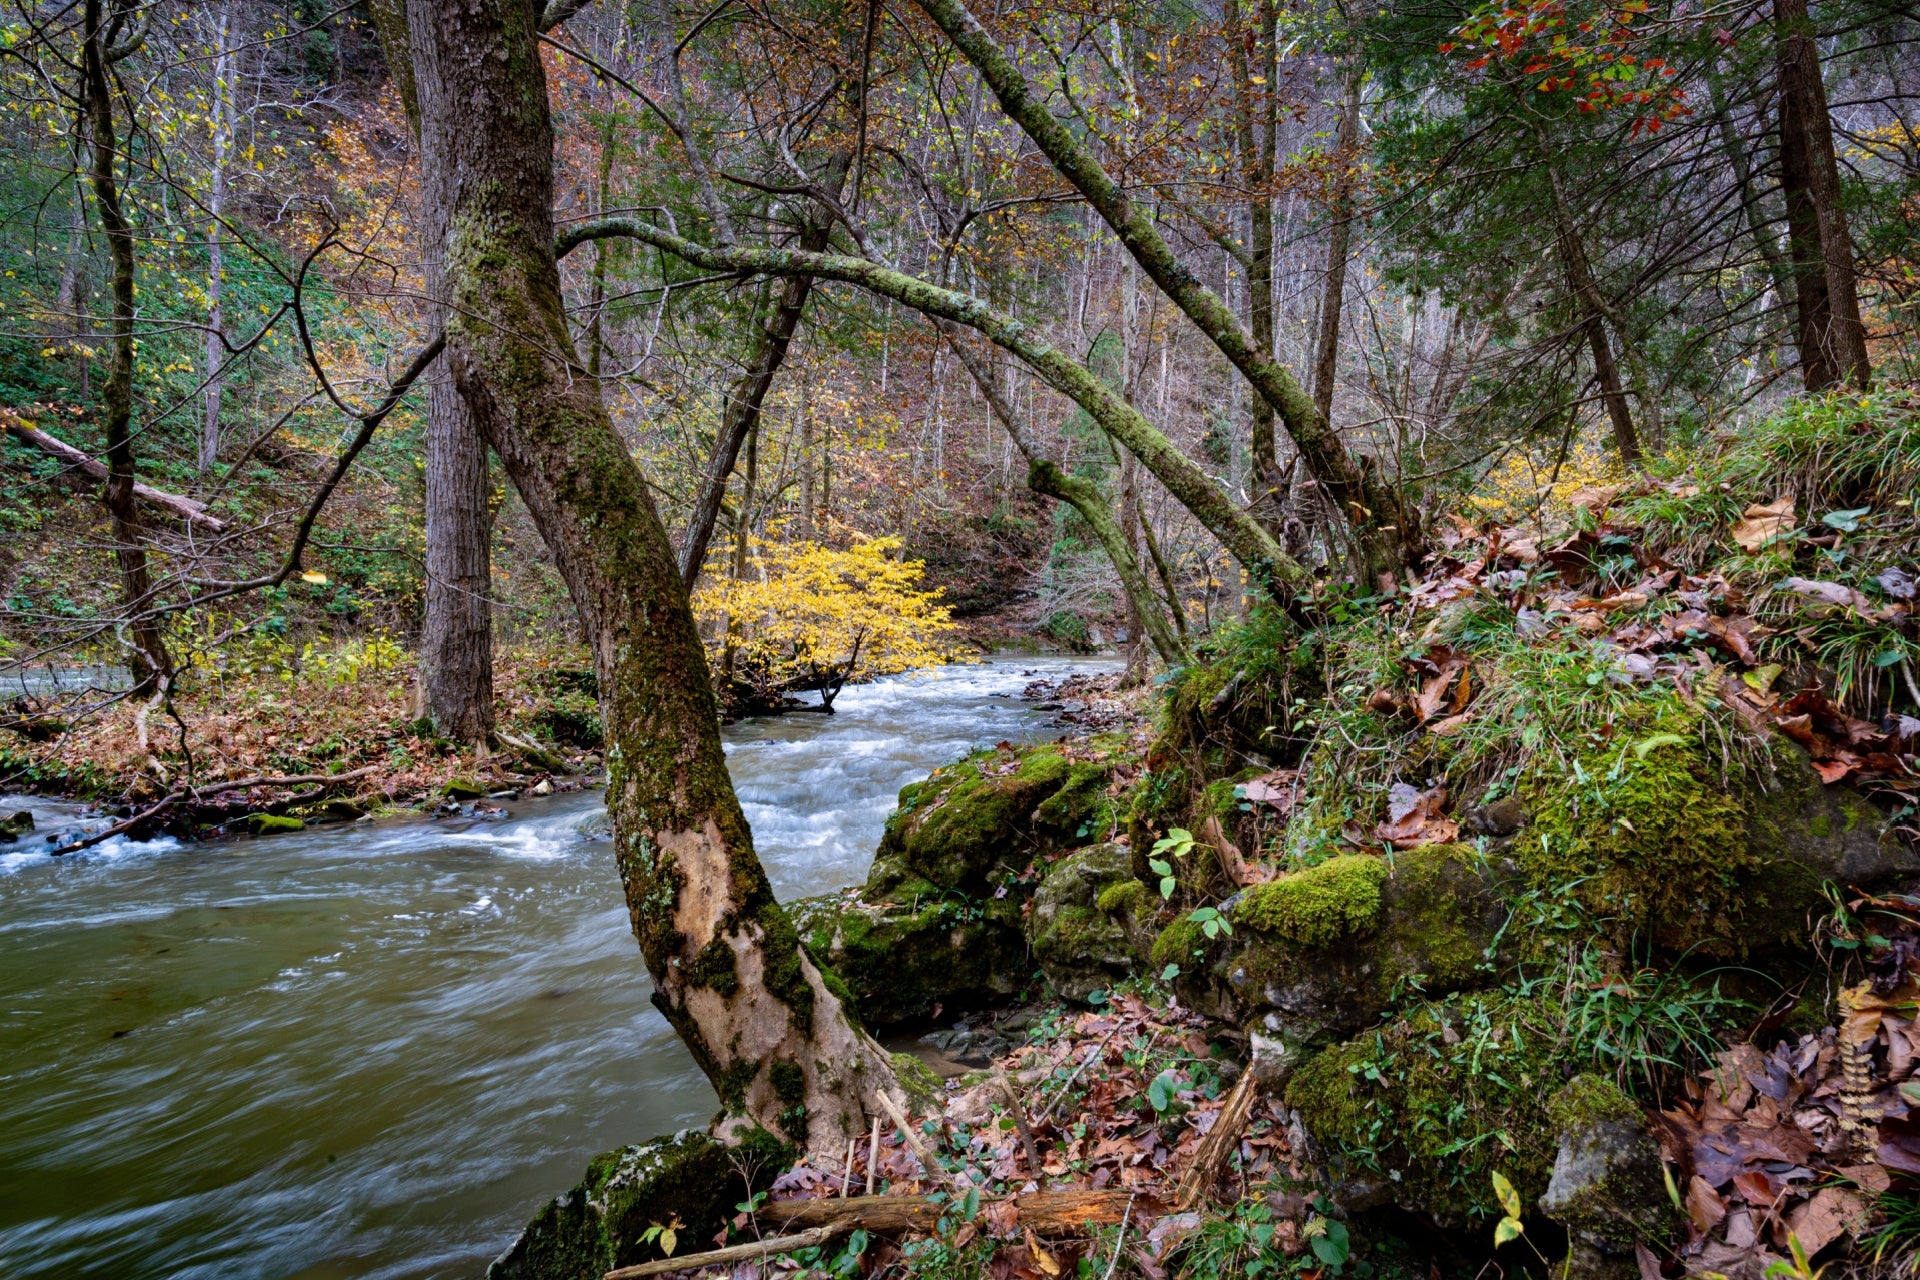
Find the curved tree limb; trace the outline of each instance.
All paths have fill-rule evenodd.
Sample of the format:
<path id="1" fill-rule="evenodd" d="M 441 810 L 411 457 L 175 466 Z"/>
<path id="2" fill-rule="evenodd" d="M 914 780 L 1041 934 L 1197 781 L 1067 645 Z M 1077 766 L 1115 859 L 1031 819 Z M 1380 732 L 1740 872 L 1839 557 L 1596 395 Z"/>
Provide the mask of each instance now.
<path id="1" fill-rule="evenodd" d="M 1306 588 L 1310 576 L 1265 529 L 1147 419 L 1079 363 L 1052 346 L 1031 327 L 997 313 L 984 300 L 929 283 L 862 258 L 798 250 L 704 246 L 634 218 L 614 217 L 576 225 L 556 238 L 556 253 L 561 256 L 586 241 L 616 236 L 632 237 L 708 270 L 737 270 L 784 276 L 808 275 L 853 284 L 933 317 L 969 326 L 1026 363 L 1048 384 L 1075 401 L 1118 442 L 1132 452 L 1256 579 L 1282 595 Z"/>

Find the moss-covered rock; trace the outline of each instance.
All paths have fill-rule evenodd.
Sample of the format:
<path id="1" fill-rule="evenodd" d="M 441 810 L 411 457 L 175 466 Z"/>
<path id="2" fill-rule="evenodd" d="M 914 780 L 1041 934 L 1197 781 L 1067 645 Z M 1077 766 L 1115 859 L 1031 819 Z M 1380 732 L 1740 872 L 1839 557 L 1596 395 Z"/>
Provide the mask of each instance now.
<path id="1" fill-rule="evenodd" d="M 456 776 L 448 781 L 443 788 L 443 794 L 449 799 L 458 801 L 484 798 L 488 793 L 485 786 L 475 778 L 464 776 Z"/>
<path id="2" fill-rule="evenodd" d="M 1502 969 L 1501 957 L 1489 955 L 1509 914 L 1498 877 L 1467 845 L 1430 845 L 1384 858 L 1349 854 L 1249 891 L 1229 907 L 1234 936 L 1207 942 L 1197 926 L 1180 919 L 1163 932 L 1153 954 L 1156 962 L 1182 965 L 1175 986 L 1192 1007 L 1244 1025 L 1264 1040 L 1260 1050 L 1282 1075 L 1318 1047 L 1369 1025 L 1405 990 L 1441 995 L 1491 984 Z"/>
<path id="3" fill-rule="evenodd" d="M 1547 1101 L 1562 1083 L 1555 1054 L 1562 1040 L 1562 1012 L 1553 1001 L 1487 993 L 1424 1006 L 1413 1014 L 1318 1053 L 1293 1075 L 1284 1093 L 1336 1177 L 1346 1183 L 1385 1188 L 1400 1206 L 1451 1227 L 1498 1212 L 1490 1175 L 1501 1171 L 1525 1197 L 1536 1197 L 1548 1185 L 1557 1148 Z"/>
<path id="4" fill-rule="evenodd" d="M 488 1271 L 489 1280 L 596 1280 L 607 1271 L 664 1256 L 657 1243 L 641 1239 L 650 1226 L 679 1222 L 680 1252 L 688 1252 L 687 1243 L 708 1241 L 732 1213 L 733 1204 L 766 1187 L 793 1159 L 794 1150 L 762 1131 L 754 1129 L 738 1147 L 729 1148 L 704 1133 L 691 1131 L 606 1153 L 591 1162 L 580 1184 L 548 1203 Z"/>
<path id="5" fill-rule="evenodd" d="M 297 832 L 305 829 L 306 823 L 302 819 L 268 813 L 252 813 L 241 819 L 241 826 L 256 836 Z"/>
<path id="6" fill-rule="evenodd" d="M 1612 1082 L 1588 1073 L 1574 1077 L 1549 1100 L 1548 1113 L 1559 1143 L 1549 1184 L 1537 1205 L 1544 1214 L 1562 1223 L 1582 1243 L 1604 1256 L 1630 1257 L 1636 1242 L 1660 1243 L 1677 1223 L 1661 1169 L 1659 1152 L 1645 1128 L 1640 1108 Z"/>
<path id="7" fill-rule="evenodd" d="M 1122 845 L 1106 843 L 1075 851 L 1054 863 L 1037 891 L 1026 923 L 1032 954 L 1055 993 L 1078 1002 L 1145 967 L 1147 957 L 1137 949 L 1125 921 L 1147 888 L 1131 876 L 1128 850 Z"/>
<path id="8" fill-rule="evenodd" d="M 930 1017 L 936 1003 L 952 1009 L 978 1005 L 1009 996 L 1024 985 L 1031 970 L 1020 920 L 1021 903 L 1014 899 L 976 899 L 928 886 L 929 893 L 901 901 L 868 902 L 852 891 L 809 898 L 789 905 L 789 913 L 810 954 L 851 991 L 860 1017 L 870 1028 L 881 1029 Z"/>
<path id="9" fill-rule="evenodd" d="M 928 779 L 901 789 L 898 810 L 888 819 L 867 891 L 870 899 L 886 895 L 900 898 L 900 883 L 913 876 L 941 889 L 980 895 L 1019 874 L 1048 842 L 1033 821 L 1036 808 L 1062 790 L 1075 769 L 1056 748 L 1042 747 L 1011 754 L 997 750 L 984 752 L 934 772 Z"/>
<path id="10" fill-rule="evenodd" d="M 1262 931 L 1280 941 L 1304 947 L 1326 947 L 1344 937 L 1370 929 L 1381 909 L 1381 886 L 1389 870 L 1384 858 L 1358 854 L 1337 856 L 1317 866 L 1294 872 L 1248 890 L 1232 914 L 1234 923 Z"/>
<path id="11" fill-rule="evenodd" d="M 1873 805 L 1849 788 L 1824 786 L 1799 746 L 1777 741 L 1767 763 L 1724 779 L 1702 745 L 1697 715 L 1673 713 L 1620 733 L 1579 755 L 1567 771 L 1537 766 L 1521 788 L 1529 825 L 1511 849 L 1533 886 L 1550 891 L 1577 882 L 1577 896 L 1596 919 L 1608 920 L 1621 938 L 1637 936 L 1673 950 L 1694 949 L 1707 956 L 1744 956 L 1782 944 L 1804 950 L 1809 911 L 1823 906 L 1823 883 L 1869 888 L 1920 870 L 1920 860 Z"/>

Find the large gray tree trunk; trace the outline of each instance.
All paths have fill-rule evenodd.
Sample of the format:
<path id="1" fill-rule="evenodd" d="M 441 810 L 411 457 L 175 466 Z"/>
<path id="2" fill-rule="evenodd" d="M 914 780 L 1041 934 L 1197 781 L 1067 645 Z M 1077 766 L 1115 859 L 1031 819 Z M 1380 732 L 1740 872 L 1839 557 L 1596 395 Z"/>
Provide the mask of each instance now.
<path id="1" fill-rule="evenodd" d="M 405 15 L 419 113 L 424 195 L 446 230 L 443 260 L 449 307 L 446 356 L 455 383 L 534 519 L 570 591 L 592 650 L 608 740 L 607 802 L 614 824 L 616 859 L 636 936 L 655 985 L 654 999 L 720 1093 L 722 1135 L 756 1123 L 821 1152 L 843 1153 L 847 1138 L 864 1130 L 868 1101 L 895 1082 L 886 1053 L 859 1030 L 805 952 L 768 883 L 726 770 L 711 679 L 675 557 L 644 481 L 574 348 L 562 300 L 554 248 L 552 127 L 533 7 L 523 0 L 406 0 Z"/>

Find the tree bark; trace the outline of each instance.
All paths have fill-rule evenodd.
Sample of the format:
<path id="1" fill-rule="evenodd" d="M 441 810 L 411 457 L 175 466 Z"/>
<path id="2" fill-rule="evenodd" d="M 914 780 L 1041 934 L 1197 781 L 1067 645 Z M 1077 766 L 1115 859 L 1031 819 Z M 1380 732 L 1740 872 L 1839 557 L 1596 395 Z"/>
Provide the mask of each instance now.
<path id="1" fill-rule="evenodd" d="M 420 658 L 420 679 L 425 713 L 440 736 L 462 743 L 484 742 L 494 729 L 495 709 L 492 676 L 492 643 L 489 482 L 487 446 L 451 377 L 443 373 L 430 383 L 425 476 L 425 603 Z"/>
<path id="2" fill-rule="evenodd" d="M 463 743 L 485 742 L 494 730 L 490 548 L 492 524 L 487 446 L 447 366 L 430 383 L 425 452 L 425 581 L 419 676 L 422 710 L 441 736 Z M 407 0 L 375 0 L 370 8 L 425 167 L 420 100 L 408 46 Z M 423 276 L 436 327 L 445 327 L 448 299 L 442 259 L 448 210 L 427 198 L 422 207 Z"/>
<path id="3" fill-rule="evenodd" d="M 1545 139 L 1541 143 L 1555 210 L 1558 254 L 1572 292 L 1586 312 L 1582 326 L 1588 340 L 1603 401 L 1610 420 L 1617 449 L 1625 466 L 1636 469 L 1641 465 L 1642 449 L 1605 327 L 1605 318 L 1611 310 L 1595 281 L 1585 247 L 1579 235 L 1559 171 L 1545 152 Z"/>
<path id="4" fill-rule="evenodd" d="M 760 421 L 764 401 L 802 320 L 812 286 L 811 277 L 794 275 L 786 280 L 776 307 L 758 333 L 755 348 L 742 375 L 730 386 L 720 426 L 681 546 L 680 571 L 684 584 L 690 592 L 701 573 L 721 503 L 744 442 Z M 802 245 L 816 249 L 826 246 L 825 231 L 811 226 L 802 239 Z"/>
<path id="5" fill-rule="evenodd" d="M 1809 390 L 1823 390 L 1844 382 L 1863 390 L 1870 385 L 1871 371 L 1858 299 L 1852 244 L 1843 206 L 1824 85 L 1806 0 L 1775 0 L 1781 165 L 1798 306 L 1798 329 L 1804 381 Z"/>
<path id="6" fill-rule="evenodd" d="M 111 265 L 111 329 L 109 375 L 102 394 L 108 476 L 103 497 L 109 513 L 130 637 L 129 664 L 138 692 L 172 675 L 171 662 L 150 606 L 151 580 L 145 548 L 134 508 L 135 460 L 130 439 L 134 364 L 134 233 L 121 208 L 116 172 L 117 152 L 112 83 L 108 71 L 109 21 L 117 29 L 126 16 L 117 9 L 109 19 L 101 0 L 84 0 L 83 73 L 92 157 L 91 181 L 101 225 L 109 245 Z"/>
<path id="7" fill-rule="evenodd" d="M 1174 254 L 1151 218 L 1107 173 L 1102 165 L 1055 118 L 1005 53 L 960 0 L 918 0 L 919 4 L 978 71 L 993 90 L 1002 107 L 1101 216 L 1141 267 L 1275 410 L 1309 468 L 1357 530 L 1375 570 L 1385 572 L 1411 558 L 1418 544 L 1416 514 L 1374 470 L 1353 456 L 1291 372 L 1257 347 L 1226 305 Z"/>
<path id="8" fill-rule="evenodd" d="M 1236 87 L 1236 130 L 1245 186 L 1250 242 L 1248 249 L 1248 316 L 1254 347 L 1265 359 L 1272 360 L 1275 347 L 1273 316 L 1273 181 L 1277 141 L 1277 8 L 1272 0 L 1260 0 L 1260 25 L 1253 41 L 1262 54 L 1261 73 L 1265 84 L 1255 87 L 1246 47 L 1247 33 L 1241 28 L 1236 0 L 1228 0 L 1230 64 Z M 1253 503 L 1273 526 L 1278 504 L 1271 479 L 1277 472 L 1275 407 L 1262 396 L 1253 399 L 1252 470 L 1261 496 Z"/>
<path id="9" fill-rule="evenodd" d="M 221 371 L 225 361 L 224 323 L 221 300 L 224 268 L 223 254 L 229 165 L 234 136 L 233 72 L 234 56 L 230 40 L 232 13 L 223 5 L 215 15 L 216 47 L 213 71 L 214 91 L 210 123 L 213 150 L 208 201 L 208 328 L 205 347 L 205 393 L 204 412 L 197 462 L 199 471 L 203 476 L 213 469 L 219 449 L 223 378 Z"/>
<path id="10" fill-rule="evenodd" d="M 1241 509 L 1209 476 L 1140 414 L 1081 364 L 1055 349 L 1026 325 L 1000 315 L 979 299 L 937 286 L 857 257 L 782 249 L 752 249 L 739 246 L 707 247 L 636 219 L 617 217 L 571 227 L 557 244 L 561 255 L 582 243 L 616 235 L 638 239 L 706 269 L 755 271 L 784 276 L 806 275 L 852 283 L 926 314 L 969 326 L 1026 363 L 1051 386 L 1073 399 L 1106 431 L 1138 457 L 1143 465 L 1269 590 L 1282 595 L 1307 588 L 1309 577 L 1254 518 Z"/>
<path id="11" fill-rule="evenodd" d="M 649 491 L 575 351 L 561 297 L 553 228 L 553 133 L 533 7 L 522 0 L 408 0 L 406 9 L 421 123 L 423 190 L 446 230 L 443 259 L 449 303 L 446 356 L 456 384 L 534 518 L 570 591 L 592 650 L 608 738 L 607 801 L 614 823 L 616 859 L 636 936 L 655 985 L 654 999 L 718 1091 L 724 1111 L 715 1128 L 724 1138 L 756 1124 L 833 1157 L 864 1127 L 868 1100 L 895 1081 L 887 1055 L 858 1029 L 804 950 L 768 883 L 726 770 L 711 680 L 681 575 Z"/>

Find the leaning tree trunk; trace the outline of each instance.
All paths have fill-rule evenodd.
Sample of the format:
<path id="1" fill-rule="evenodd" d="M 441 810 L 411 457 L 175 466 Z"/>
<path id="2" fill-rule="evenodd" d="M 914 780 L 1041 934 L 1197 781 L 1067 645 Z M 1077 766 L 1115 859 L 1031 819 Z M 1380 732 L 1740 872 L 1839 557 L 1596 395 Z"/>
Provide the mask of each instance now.
<path id="1" fill-rule="evenodd" d="M 447 228 L 443 259 L 448 296 L 447 356 L 454 380 L 554 554 L 591 644 L 608 738 L 607 798 L 632 925 L 655 985 L 654 999 L 722 1096 L 722 1135 L 757 1123 L 819 1151 L 838 1151 L 864 1126 L 867 1099 L 895 1082 L 887 1057 L 856 1025 L 806 953 L 768 885 L 727 773 L 710 677 L 673 551 L 641 476 L 574 350 L 562 302 L 554 249 L 552 130 L 544 71 L 535 42 L 537 11 L 523 0 L 408 0 L 406 11 L 421 124 L 423 190 Z"/>
<path id="2" fill-rule="evenodd" d="M 171 675 L 171 664 L 151 606 L 152 589 L 146 553 L 134 507 L 135 463 L 130 439 L 134 362 L 135 269 L 134 232 L 121 207 L 116 170 L 117 150 L 107 29 L 102 0 L 86 0 L 84 12 L 83 71 L 92 158 L 92 186 L 102 227 L 109 245 L 111 265 L 111 354 L 108 379 L 102 394 L 108 475 L 103 498 L 108 509 L 131 640 L 129 663 L 137 689 L 143 691 Z"/>

